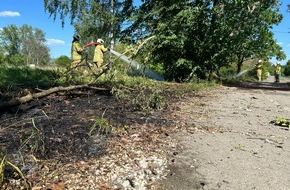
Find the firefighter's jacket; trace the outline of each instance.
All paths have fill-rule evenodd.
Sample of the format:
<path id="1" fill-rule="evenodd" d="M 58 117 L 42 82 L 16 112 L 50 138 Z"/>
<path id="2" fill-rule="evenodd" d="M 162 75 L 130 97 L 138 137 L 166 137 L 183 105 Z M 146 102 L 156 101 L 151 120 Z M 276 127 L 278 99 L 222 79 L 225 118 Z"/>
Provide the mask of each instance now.
<path id="1" fill-rule="evenodd" d="M 281 70 L 281 66 L 279 65 L 278 64 L 275 68 L 275 72 L 276 74 L 280 74 Z"/>
<path id="2" fill-rule="evenodd" d="M 100 44 L 99 44 L 95 47 L 94 54 L 93 62 L 103 62 L 103 57 L 105 52 L 108 51 L 108 48 L 105 48 L 104 45 Z"/>
<path id="3" fill-rule="evenodd" d="M 83 49 L 80 44 L 79 42 L 73 42 L 71 48 L 71 53 L 72 61 L 81 60 L 82 56 L 82 53 Z"/>
<path id="4" fill-rule="evenodd" d="M 262 63 L 257 63 L 256 66 L 257 69 L 262 69 Z"/>

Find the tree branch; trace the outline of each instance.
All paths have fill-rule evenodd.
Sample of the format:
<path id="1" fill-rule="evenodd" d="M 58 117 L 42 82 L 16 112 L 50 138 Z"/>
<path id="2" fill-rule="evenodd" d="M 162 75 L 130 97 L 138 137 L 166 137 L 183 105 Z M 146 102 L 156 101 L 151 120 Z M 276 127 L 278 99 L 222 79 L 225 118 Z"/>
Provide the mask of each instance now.
<path id="1" fill-rule="evenodd" d="M 30 93 L 24 96 L 19 98 L 15 98 L 8 101 L 0 104 L 0 113 L 4 113 L 7 109 L 21 105 L 21 104 L 29 102 L 36 99 L 42 98 L 51 94 L 62 91 L 70 91 L 76 89 L 80 89 L 87 88 L 95 90 L 107 90 L 109 89 L 102 88 L 98 88 L 89 86 L 88 84 L 83 84 L 85 85 L 77 85 L 65 87 L 60 86 L 58 87 L 51 88 L 47 90 L 42 91 L 37 93 L 32 94 Z"/>

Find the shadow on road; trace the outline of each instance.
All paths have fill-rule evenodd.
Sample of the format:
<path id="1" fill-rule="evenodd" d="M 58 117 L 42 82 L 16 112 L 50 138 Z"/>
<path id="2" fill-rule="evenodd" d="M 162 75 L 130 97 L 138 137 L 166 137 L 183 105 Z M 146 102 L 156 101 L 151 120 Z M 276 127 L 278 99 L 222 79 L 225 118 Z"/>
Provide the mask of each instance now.
<path id="1" fill-rule="evenodd" d="M 238 84 L 223 84 L 224 86 L 231 87 L 245 88 L 256 89 L 277 90 L 290 91 L 290 79 L 285 77 L 282 77 L 279 83 L 275 82 L 274 83 L 274 78 L 273 76 L 269 76 L 266 80 L 264 80 L 261 82 L 245 82 Z"/>

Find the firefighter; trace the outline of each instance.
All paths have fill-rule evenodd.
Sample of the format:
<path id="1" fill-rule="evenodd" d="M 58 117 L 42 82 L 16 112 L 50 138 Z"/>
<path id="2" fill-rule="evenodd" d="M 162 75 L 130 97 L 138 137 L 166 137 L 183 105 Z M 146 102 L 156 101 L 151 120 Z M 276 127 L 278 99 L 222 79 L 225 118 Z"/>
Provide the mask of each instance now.
<path id="1" fill-rule="evenodd" d="M 274 72 L 275 76 L 275 82 L 279 82 L 278 83 L 280 82 L 281 68 L 280 62 L 276 62 L 278 63 L 276 64 Z"/>
<path id="2" fill-rule="evenodd" d="M 88 44 L 87 44 L 84 46 L 85 48 L 89 46 L 94 45 L 96 46 L 94 52 L 94 56 L 93 60 L 94 64 L 98 69 L 102 71 L 102 70 L 104 66 L 104 62 L 103 57 L 105 52 L 110 51 L 110 49 L 105 47 L 103 44 L 104 44 L 104 41 L 101 39 L 97 39 L 97 42 L 92 42 Z"/>
<path id="3" fill-rule="evenodd" d="M 262 78 L 262 60 L 259 60 L 257 64 L 256 65 L 257 73 L 258 81 L 260 82 Z"/>
<path id="4" fill-rule="evenodd" d="M 96 48 L 95 46 L 94 55 L 93 61 L 97 66 L 98 68 L 102 68 L 104 65 L 103 57 L 105 52 L 110 51 L 110 49 L 109 48 L 105 48 L 103 44 L 105 42 L 101 39 L 97 39 Z"/>
<path id="5" fill-rule="evenodd" d="M 85 48 L 81 47 L 80 42 L 80 35 L 76 34 L 73 37 L 73 39 L 71 47 L 71 54 L 72 62 L 71 66 L 72 68 L 77 66 L 81 61 L 82 57 L 82 52 L 85 50 L 83 49 Z"/>

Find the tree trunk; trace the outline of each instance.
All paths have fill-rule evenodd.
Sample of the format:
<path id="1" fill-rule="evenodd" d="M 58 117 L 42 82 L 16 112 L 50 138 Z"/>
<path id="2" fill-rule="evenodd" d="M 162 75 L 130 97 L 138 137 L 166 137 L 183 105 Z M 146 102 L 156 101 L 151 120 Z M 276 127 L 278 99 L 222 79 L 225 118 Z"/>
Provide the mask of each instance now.
<path id="1" fill-rule="evenodd" d="M 237 74 L 241 72 L 241 68 L 243 64 L 244 58 L 244 56 L 242 55 L 238 55 L 237 68 Z"/>
<path id="2" fill-rule="evenodd" d="M 0 113 L 3 113 L 8 110 L 7 109 L 21 105 L 21 104 L 29 102 L 35 99 L 41 98 L 57 92 L 64 91 L 68 91 L 76 89 L 91 88 L 89 89 L 100 90 L 108 90 L 108 89 L 92 87 L 86 84 L 83 85 L 79 85 L 64 87 L 57 87 L 51 88 L 47 90 L 40 92 L 32 94 L 30 93 L 24 96 L 19 98 L 15 98 L 8 101 L 0 104 Z"/>

